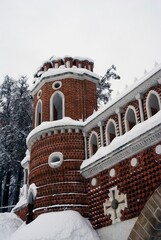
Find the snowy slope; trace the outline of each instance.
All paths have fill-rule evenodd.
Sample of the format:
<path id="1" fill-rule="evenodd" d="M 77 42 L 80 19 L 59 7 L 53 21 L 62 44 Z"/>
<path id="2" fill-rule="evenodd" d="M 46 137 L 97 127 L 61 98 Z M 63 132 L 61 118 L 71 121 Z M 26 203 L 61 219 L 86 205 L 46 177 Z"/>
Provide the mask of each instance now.
<path id="1" fill-rule="evenodd" d="M 21 225 L 23 223 L 21 219 L 20 219 L 13 213 L 0 213 L 0 240 L 8 240 L 9 236 L 13 234 L 13 232 L 15 232 Z"/>
<path id="2" fill-rule="evenodd" d="M 68 211 L 46 213 L 42 214 L 38 217 L 31 223 L 27 225 L 25 223 L 20 227 L 22 223 L 20 219 L 16 217 L 16 215 L 12 213 L 0 214 L 0 240 L 100 240 L 97 234 L 87 219 L 83 218 L 79 213 L 75 211 L 70 210 Z"/>

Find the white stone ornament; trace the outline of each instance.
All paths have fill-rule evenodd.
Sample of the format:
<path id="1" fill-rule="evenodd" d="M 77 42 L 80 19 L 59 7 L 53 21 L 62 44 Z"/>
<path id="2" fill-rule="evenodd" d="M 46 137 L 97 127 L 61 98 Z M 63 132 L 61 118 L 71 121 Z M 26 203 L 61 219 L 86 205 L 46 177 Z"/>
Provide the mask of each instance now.
<path id="1" fill-rule="evenodd" d="M 42 90 L 40 89 L 37 94 L 37 99 L 39 99 L 40 98 L 42 94 Z"/>
<path id="2" fill-rule="evenodd" d="M 115 177 L 116 176 L 116 172 L 114 168 L 112 169 L 111 169 L 109 173 L 110 177 Z"/>
<path id="3" fill-rule="evenodd" d="M 138 159 L 136 158 L 132 158 L 131 161 L 131 166 L 133 167 L 137 167 L 138 165 Z"/>
<path id="4" fill-rule="evenodd" d="M 62 85 L 62 82 L 58 81 L 56 81 L 52 84 L 52 88 L 55 90 L 60 89 Z"/>
<path id="5" fill-rule="evenodd" d="M 104 214 L 107 215 L 111 215 L 112 224 L 117 223 L 115 222 L 120 222 L 121 214 L 121 210 L 125 210 L 123 209 L 127 208 L 127 195 L 122 193 L 120 195 L 119 193 L 119 189 L 118 191 L 117 186 L 114 187 L 110 189 L 109 190 L 109 195 L 108 193 L 109 199 L 106 199 L 105 203 L 103 203 L 104 210 Z"/>
<path id="6" fill-rule="evenodd" d="M 91 183 L 92 186 L 96 186 L 98 182 L 97 178 L 92 178 Z"/>
<path id="7" fill-rule="evenodd" d="M 160 155 L 161 153 L 161 145 L 157 145 L 155 149 L 156 154 Z"/>
<path id="8" fill-rule="evenodd" d="M 53 153 L 49 155 L 48 159 L 48 163 L 51 168 L 56 168 L 61 166 L 63 162 L 63 154 L 60 152 L 53 152 Z"/>

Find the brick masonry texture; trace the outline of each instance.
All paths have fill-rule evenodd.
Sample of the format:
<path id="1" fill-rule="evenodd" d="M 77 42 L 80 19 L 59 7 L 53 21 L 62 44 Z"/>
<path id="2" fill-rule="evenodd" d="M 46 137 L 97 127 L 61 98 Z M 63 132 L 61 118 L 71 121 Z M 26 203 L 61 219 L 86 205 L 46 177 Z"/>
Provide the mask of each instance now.
<path id="1" fill-rule="evenodd" d="M 81 213 L 87 217 L 88 215 L 87 206 L 83 209 L 83 205 L 88 205 L 87 189 L 86 184 L 86 180 L 81 176 L 79 172 L 80 166 L 84 157 L 84 142 L 82 133 L 61 133 L 52 135 L 44 138 L 38 141 L 33 145 L 31 155 L 30 169 L 29 184 L 35 183 L 37 187 L 37 197 L 34 204 L 34 209 L 43 208 L 47 211 L 46 209 L 48 206 L 59 205 L 68 205 L 80 205 L 80 207 L 77 207 Z M 49 155 L 54 152 L 62 152 L 64 159 L 63 164 L 57 168 L 51 168 L 48 163 L 48 159 Z M 62 207 L 62 209 L 71 209 L 71 206 L 67 207 Z M 57 208 L 52 208 L 52 211 L 58 211 Z M 34 213 L 37 214 L 37 211 Z"/>
<path id="2" fill-rule="evenodd" d="M 161 238 L 161 186 L 159 186 L 148 200 L 146 204 L 136 222 L 129 236 L 128 240 L 133 240 L 142 239 L 147 240 L 154 239 L 156 240 Z"/>
<path id="3" fill-rule="evenodd" d="M 116 177 L 110 177 L 109 173 L 110 169 L 102 172 L 96 176 L 95 176 L 98 180 L 98 184 L 96 187 L 92 187 L 89 181 L 88 190 L 90 206 L 90 213 L 92 225 L 97 229 L 110 225 L 112 223 L 110 217 L 104 215 L 103 204 L 108 197 L 109 189 L 115 186 L 117 186 L 120 193 L 127 194 L 127 198 L 128 206 L 122 213 L 121 221 L 130 219 L 139 216 L 139 215 L 148 199 L 153 193 L 156 188 L 160 185 L 161 179 L 161 160 L 160 156 L 155 153 L 155 146 L 125 160 L 113 167 L 116 171 Z M 131 167 L 131 160 L 133 157 L 137 158 L 139 162 L 138 167 Z"/>
<path id="4" fill-rule="evenodd" d="M 85 80 L 84 81 L 75 79 L 63 79 L 65 80 L 61 80 L 62 84 L 62 86 L 58 91 L 60 91 L 64 94 L 65 100 L 65 115 L 66 117 L 70 117 L 75 120 L 83 119 L 83 120 L 90 116 L 93 112 L 95 110 L 97 110 L 96 91 L 96 84 L 92 82 Z M 58 90 L 54 90 L 52 87 L 53 82 L 48 82 L 50 83 L 45 83 L 41 89 L 42 90 L 42 94 L 40 99 L 42 100 L 42 121 L 50 121 L 50 99 L 53 93 L 57 91 Z M 34 97 L 34 101 L 33 124 L 33 128 L 35 125 L 35 111 L 36 105 L 39 99 L 37 99 L 37 94 L 36 93 Z"/>

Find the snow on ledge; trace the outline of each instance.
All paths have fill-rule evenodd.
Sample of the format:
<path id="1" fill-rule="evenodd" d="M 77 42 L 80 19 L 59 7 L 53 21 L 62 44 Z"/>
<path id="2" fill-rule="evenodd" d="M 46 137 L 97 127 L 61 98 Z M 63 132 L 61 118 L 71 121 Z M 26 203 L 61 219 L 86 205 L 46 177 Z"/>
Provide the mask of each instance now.
<path id="1" fill-rule="evenodd" d="M 99 161 L 99 159 L 104 157 L 112 152 L 117 149 L 121 148 L 121 147 L 129 142 L 134 139 L 158 125 L 161 124 L 161 109 L 159 112 L 150 118 L 143 122 L 136 125 L 128 132 L 121 136 L 115 137 L 114 139 L 109 145 L 104 147 L 100 147 L 96 153 L 91 157 L 88 159 L 84 160 L 81 166 L 81 169 L 83 169 L 89 165 L 97 161 Z"/>
<path id="2" fill-rule="evenodd" d="M 95 73 L 87 69 L 83 68 L 78 68 L 74 66 L 71 68 L 67 68 L 63 65 L 62 65 L 58 68 L 49 68 L 45 73 L 44 71 L 40 78 L 35 78 L 36 81 L 35 82 L 31 87 L 31 91 L 45 78 L 53 77 L 58 75 L 71 73 L 73 74 L 77 74 L 82 76 L 84 75 L 88 75 L 98 80 L 99 78 L 99 76 Z"/>
<path id="3" fill-rule="evenodd" d="M 38 126 L 32 130 L 29 134 L 27 138 L 27 142 L 35 135 L 39 133 L 40 132 L 48 130 L 52 128 L 53 128 L 61 126 L 69 126 L 82 127 L 84 126 L 84 122 L 82 121 L 78 121 L 74 120 L 69 117 L 63 117 L 65 118 L 55 121 L 49 121 L 43 122 Z"/>
<path id="4" fill-rule="evenodd" d="M 90 71 L 90 70 L 83 68 L 78 68 L 74 66 L 71 68 L 67 68 L 63 65 L 58 68 L 50 68 L 45 72 L 41 75 L 40 80 L 44 78 L 57 75 L 62 74 L 69 73 L 73 73 L 81 75 L 87 74 L 95 78 L 99 78 L 99 76 L 95 73 Z"/>

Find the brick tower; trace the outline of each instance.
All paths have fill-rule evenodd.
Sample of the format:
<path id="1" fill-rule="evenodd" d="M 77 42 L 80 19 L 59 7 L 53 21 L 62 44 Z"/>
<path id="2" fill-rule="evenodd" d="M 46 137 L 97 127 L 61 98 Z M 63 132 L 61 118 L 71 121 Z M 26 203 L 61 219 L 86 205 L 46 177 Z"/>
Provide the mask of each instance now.
<path id="1" fill-rule="evenodd" d="M 81 213 L 85 217 L 89 216 L 86 180 L 80 175 L 80 166 L 85 156 L 85 134 L 83 134 L 83 128 L 84 120 L 90 116 L 97 107 L 96 98 L 96 84 L 98 81 L 98 76 L 93 73 L 93 61 L 89 59 L 74 58 L 68 56 L 63 58 L 57 58 L 53 57 L 49 61 L 45 62 L 35 75 L 32 93 L 34 101 L 33 110 L 33 129 L 30 133 L 27 139 L 27 143 L 30 154 L 30 159 L 26 160 L 22 165 L 26 170 L 26 183 L 30 186 L 28 192 L 28 222 L 31 219 L 44 212 L 59 211 L 69 209 L 75 210 Z"/>

